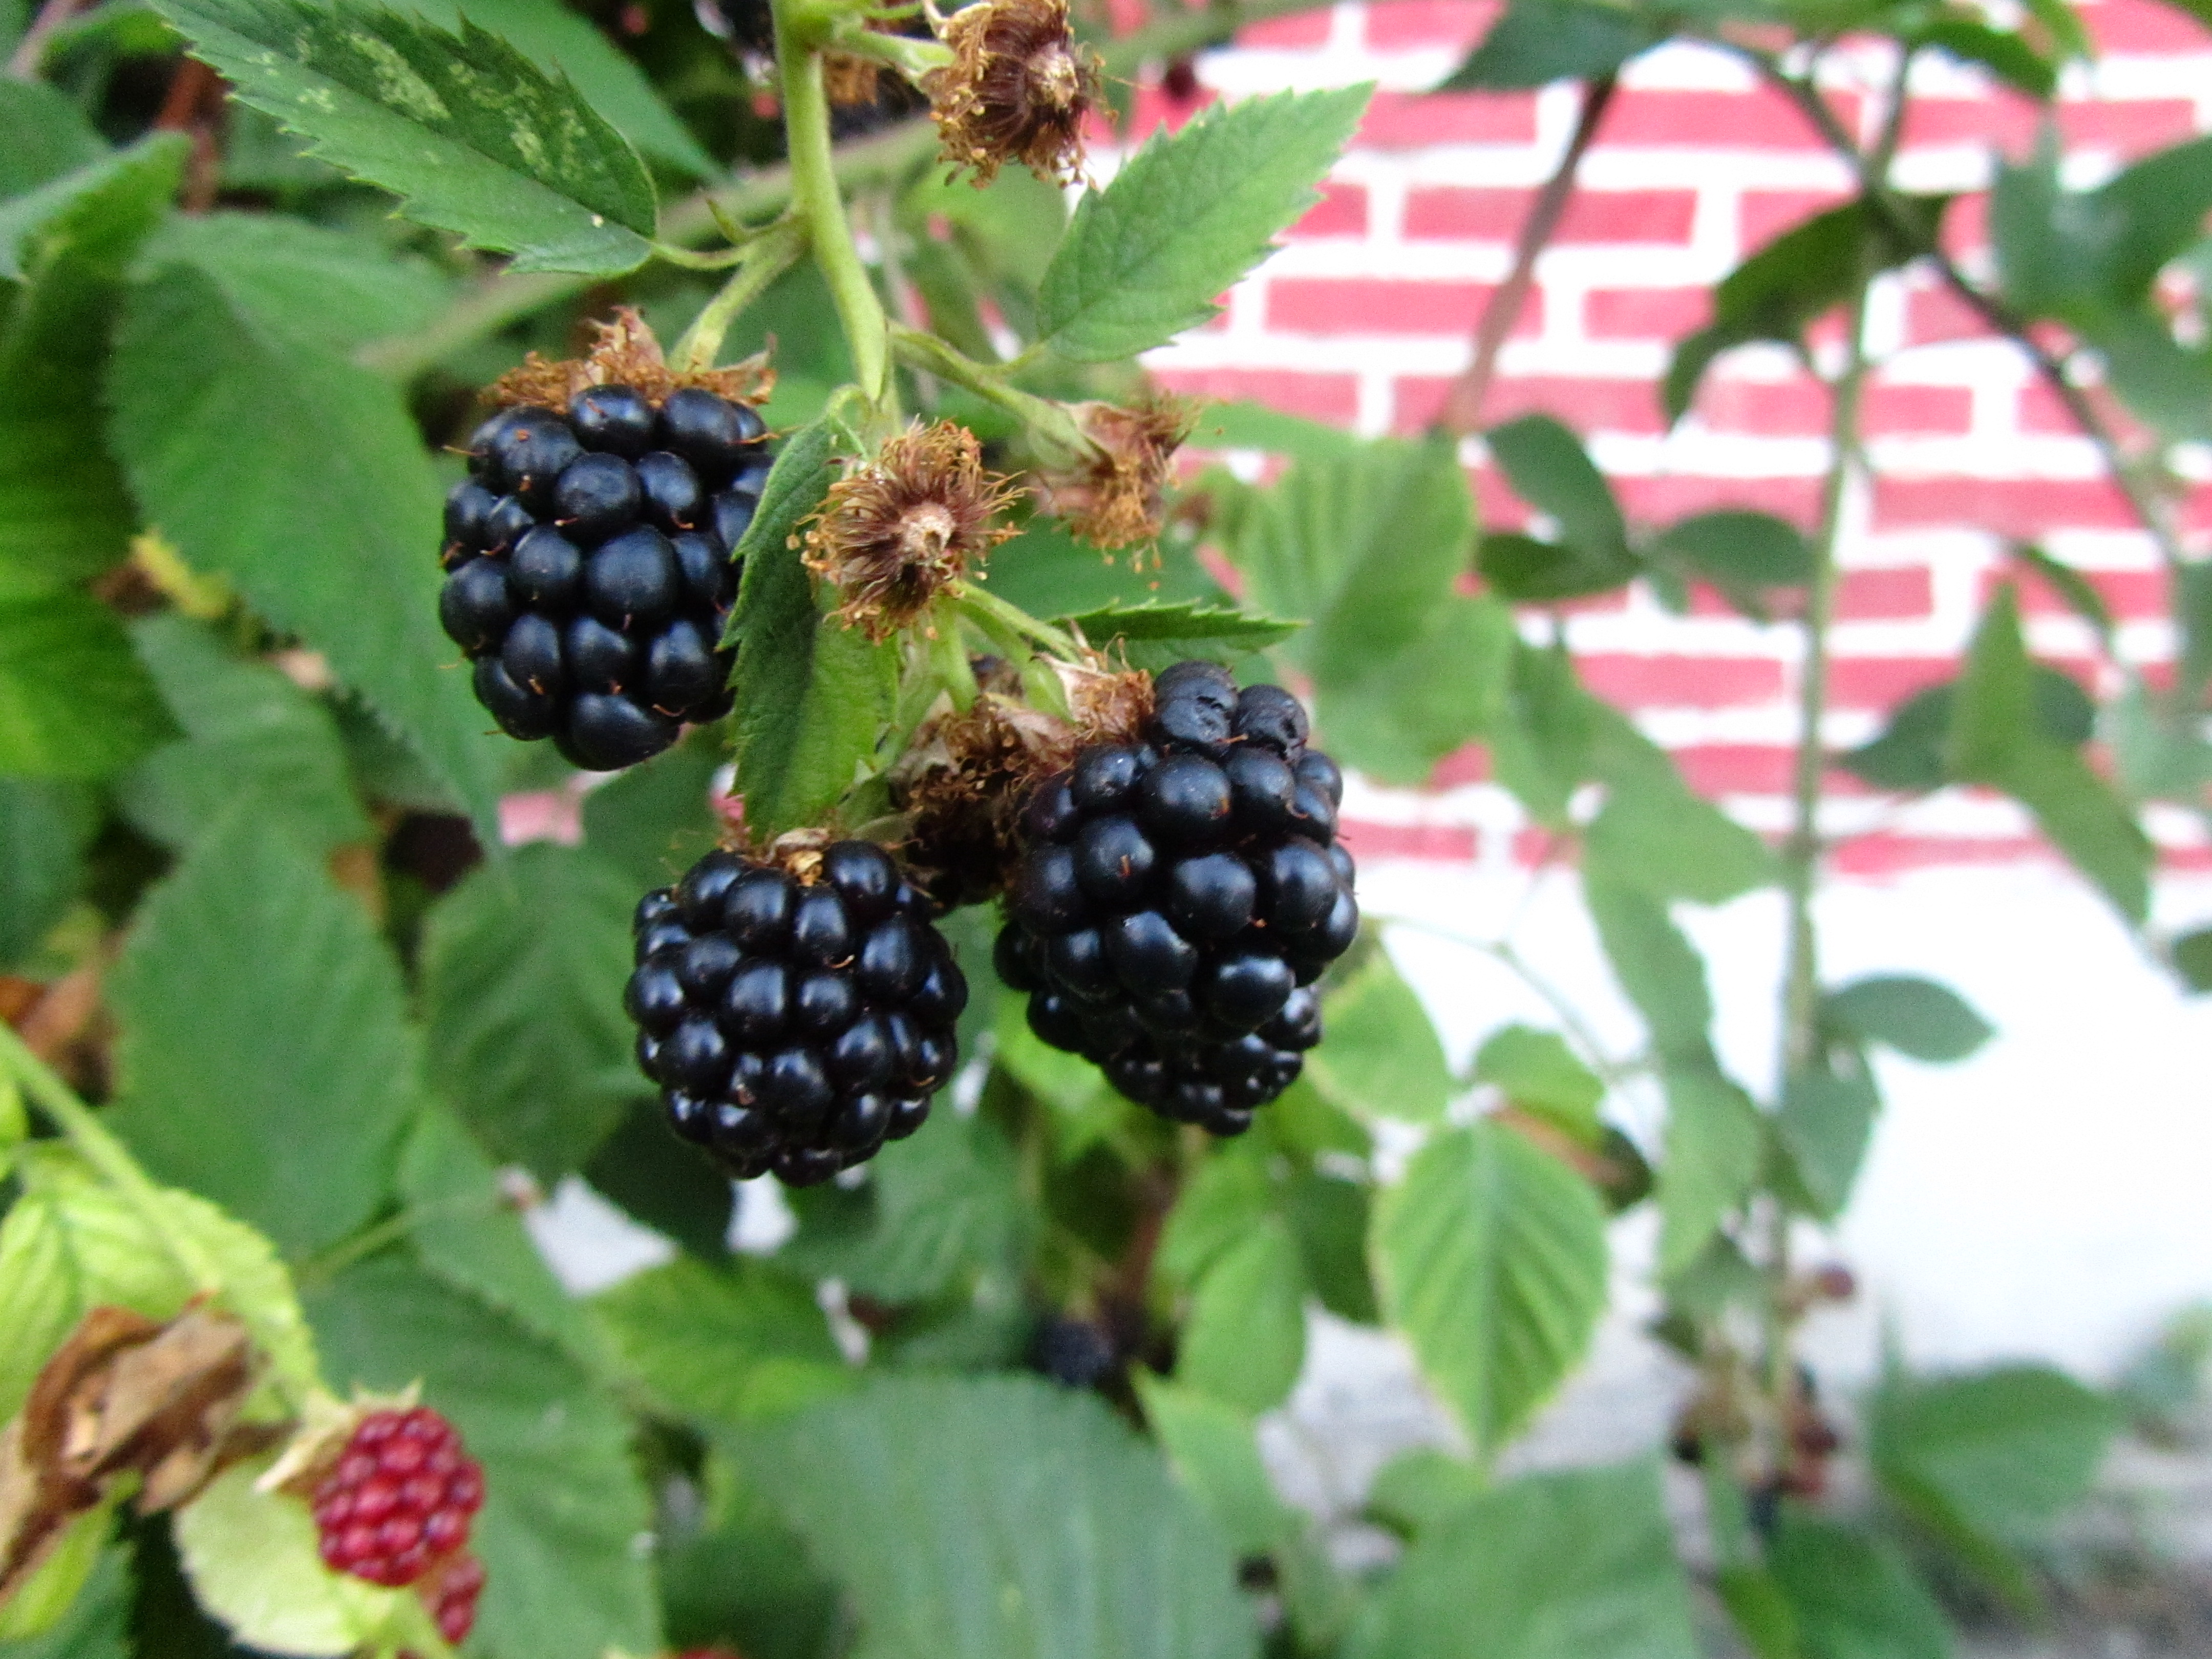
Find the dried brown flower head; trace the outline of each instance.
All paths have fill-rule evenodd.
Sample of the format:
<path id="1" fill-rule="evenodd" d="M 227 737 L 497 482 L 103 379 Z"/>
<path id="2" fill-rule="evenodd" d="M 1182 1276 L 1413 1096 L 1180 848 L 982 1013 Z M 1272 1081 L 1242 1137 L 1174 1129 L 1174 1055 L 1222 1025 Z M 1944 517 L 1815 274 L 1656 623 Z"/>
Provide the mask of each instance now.
<path id="1" fill-rule="evenodd" d="M 872 639 L 883 640 L 921 618 L 936 596 L 1016 530 L 992 522 L 1013 496 L 1006 478 L 984 470 L 980 445 L 971 432 L 952 422 L 919 424 L 886 441 L 874 458 L 862 462 L 833 486 L 805 537 L 805 564 L 838 587 L 843 600 L 836 614 L 847 626 L 861 626 Z"/>
<path id="2" fill-rule="evenodd" d="M 829 52 L 823 58 L 824 89 L 830 103 L 842 108 L 875 104 L 880 90 L 880 64 L 874 59 L 850 53 Z"/>
<path id="3" fill-rule="evenodd" d="M 945 161 L 973 169 L 977 185 L 988 185 L 1006 161 L 1019 162 L 1047 181 L 1082 182 L 1082 128 L 1100 93 L 1099 72 L 1093 56 L 1072 37 L 1066 0 L 980 0 L 952 15 L 942 33 L 956 57 L 952 65 L 933 73 L 927 82 Z"/>
<path id="4" fill-rule="evenodd" d="M 491 386 L 485 396 L 495 405 L 562 409 L 575 393 L 595 385 L 622 385 L 634 387 L 657 408 L 672 392 L 684 387 L 701 387 L 735 402 L 757 404 L 765 401 L 774 388 L 775 374 L 763 355 L 728 367 L 681 373 L 669 368 L 656 337 L 633 307 L 617 307 L 611 321 L 592 325 L 599 338 L 584 358 L 550 362 L 534 352 Z"/>
<path id="5" fill-rule="evenodd" d="M 1196 422 L 1196 406 L 1187 400 L 1156 395 L 1129 409 L 1097 402 L 1077 407 L 1081 428 L 1096 447 L 1084 465 L 1070 471 L 1047 475 L 1043 487 L 1048 509 L 1066 519 L 1073 533 L 1103 548 L 1115 549 L 1156 541 L 1162 529 L 1163 493 L 1176 453 Z"/>

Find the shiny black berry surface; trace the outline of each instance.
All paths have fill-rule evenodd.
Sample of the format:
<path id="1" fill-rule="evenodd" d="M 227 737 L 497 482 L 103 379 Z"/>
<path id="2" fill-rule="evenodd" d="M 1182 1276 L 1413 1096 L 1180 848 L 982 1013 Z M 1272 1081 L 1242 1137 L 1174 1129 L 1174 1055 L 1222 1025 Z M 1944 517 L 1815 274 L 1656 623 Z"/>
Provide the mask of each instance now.
<path id="1" fill-rule="evenodd" d="M 728 712 L 730 653 L 720 647 L 740 571 L 732 556 L 756 509 L 769 460 L 765 429 L 754 410 L 695 387 L 675 392 L 658 410 L 634 387 L 604 385 L 579 392 L 566 410 L 509 408 L 484 422 L 469 444 L 470 478 L 448 494 L 441 562 L 448 573 L 439 610 L 447 632 L 472 659 L 476 696 L 503 730 L 520 740 L 550 739 L 578 767 L 605 771 L 634 764 L 670 746 L 685 722 L 714 720 Z"/>
<path id="2" fill-rule="evenodd" d="M 871 1157 L 885 1141 L 909 1135 L 927 1118 L 931 1094 L 949 1079 L 956 1064 L 956 1024 L 968 998 L 968 985 L 933 919 L 933 908 L 878 846 L 847 841 L 829 846 L 807 879 L 725 850 L 708 854 L 672 887 L 648 893 L 635 914 L 635 964 L 624 1001 L 639 1030 L 637 1060 L 659 1088 L 672 1128 L 739 1179 L 772 1172 L 790 1186 L 812 1185 Z"/>
<path id="3" fill-rule="evenodd" d="M 1037 786 L 1022 822 L 1026 847 L 1007 890 L 1007 921 L 994 949 L 994 967 L 1008 986 L 1029 994 L 1028 1022 L 1042 1041 L 1092 1060 L 1122 1093 L 1169 1117 L 1229 1136 L 1249 1127 L 1253 1109 L 1279 1097 L 1301 1073 L 1304 1053 L 1321 1040 L 1321 1017 L 1314 981 L 1353 941 L 1359 922 L 1350 855 L 1334 840 L 1343 777 L 1326 755 L 1307 749 L 1308 721 L 1295 696 L 1273 684 L 1237 689 L 1226 671 L 1207 662 L 1181 662 L 1156 678 L 1157 709 L 1139 744 L 1096 745 L 1081 751 L 1071 769 Z"/>

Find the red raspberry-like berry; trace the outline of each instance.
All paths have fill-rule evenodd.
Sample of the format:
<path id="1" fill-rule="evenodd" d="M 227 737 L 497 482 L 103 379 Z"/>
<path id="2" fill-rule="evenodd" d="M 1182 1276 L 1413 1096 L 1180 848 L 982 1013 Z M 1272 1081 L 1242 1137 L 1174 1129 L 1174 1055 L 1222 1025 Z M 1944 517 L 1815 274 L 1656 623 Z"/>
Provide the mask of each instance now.
<path id="1" fill-rule="evenodd" d="M 378 1411 L 364 1416 L 342 1449 L 335 1466 L 314 1492 L 313 1503 L 323 1559 L 330 1567 L 386 1587 L 405 1586 L 420 1579 L 435 1560 L 463 1547 L 484 1492 L 481 1468 L 465 1454 L 453 1427 L 434 1411 L 418 1407 L 408 1411 Z"/>
<path id="2" fill-rule="evenodd" d="M 434 1582 L 423 1584 L 420 1592 L 431 1611 L 439 1632 L 447 1643 L 458 1645 L 468 1636 L 475 1620 L 477 1602 L 484 1586 L 486 1576 L 481 1562 L 472 1554 L 461 1554 L 448 1563 Z"/>

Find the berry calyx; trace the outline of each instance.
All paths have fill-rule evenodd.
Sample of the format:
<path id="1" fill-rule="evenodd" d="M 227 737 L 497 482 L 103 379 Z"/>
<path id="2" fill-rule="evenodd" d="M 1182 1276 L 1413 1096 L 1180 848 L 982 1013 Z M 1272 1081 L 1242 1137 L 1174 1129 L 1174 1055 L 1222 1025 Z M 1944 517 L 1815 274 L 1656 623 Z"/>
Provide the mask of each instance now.
<path id="1" fill-rule="evenodd" d="M 624 1004 L 640 1029 L 636 1054 L 641 1068 L 660 1087 L 672 1127 L 740 1180 L 771 1172 L 790 1186 L 812 1185 L 872 1156 L 884 1142 L 913 1133 L 957 1064 L 956 1023 L 968 1000 L 967 982 L 934 921 L 935 908 L 878 845 L 844 840 L 764 860 L 722 850 L 706 854 L 675 886 L 647 894 L 635 914 L 636 957 Z"/>
<path id="2" fill-rule="evenodd" d="M 409 1585 L 464 1547 L 485 1491 L 481 1467 L 465 1455 L 457 1432 L 439 1413 L 420 1406 L 409 1410 L 374 1410 L 361 1417 L 311 1496 L 322 1559 L 331 1568 L 388 1588 Z"/>
<path id="3" fill-rule="evenodd" d="M 1134 741 L 1089 744 L 1066 771 L 1036 785 L 1020 820 L 1024 849 L 1007 886 L 1008 921 L 994 948 L 994 964 L 1009 987 L 1029 994 L 1028 1024 L 1043 1042 L 1090 1058 L 1121 1093 L 1168 1117 L 1231 1136 L 1249 1127 L 1253 1109 L 1279 1097 L 1301 1074 L 1304 1053 L 1321 1040 L 1320 1005 L 1312 983 L 1354 940 L 1359 922 L 1350 854 L 1334 841 L 1342 774 L 1326 756 L 1307 748 L 1308 720 L 1294 696 L 1273 684 L 1239 688 L 1222 667 L 1186 660 L 1155 678 L 1153 709 Z"/>

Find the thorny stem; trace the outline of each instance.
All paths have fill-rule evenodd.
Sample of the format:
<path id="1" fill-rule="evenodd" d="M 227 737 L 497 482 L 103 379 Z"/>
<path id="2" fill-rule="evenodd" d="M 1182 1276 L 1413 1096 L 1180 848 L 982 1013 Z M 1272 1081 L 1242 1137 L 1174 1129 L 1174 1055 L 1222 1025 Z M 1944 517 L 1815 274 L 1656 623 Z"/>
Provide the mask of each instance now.
<path id="1" fill-rule="evenodd" d="M 137 1213 L 151 1235 L 171 1256 L 197 1291 L 214 1296 L 224 1288 L 221 1269 L 197 1241 L 176 1231 L 162 1193 L 116 1138 L 98 1120 L 97 1115 L 26 1044 L 13 1027 L 0 1020 L 0 1063 L 11 1072 L 31 1099 L 63 1133 L 85 1160 Z"/>
<path id="2" fill-rule="evenodd" d="M 776 51 L 781 70 L 793 210 L 834 299 L 854 367 L 855 380 L 870 403 L 882 411 L 889 400 L 888 321 L 854 239 L 837 179 L 830 137 L 829 109 L 820 53 L 795 37 L 790 23 L 793 0 L 782 0 L 773 7 Z"/>
<path id="3" fill-rule="evenodd" d="M 766 229 L 745 245 L 741 259 L 730 278 L 693 321 L 672 352 L 672 365 L 680 373 L 703 371 L 714 365 L 733 320 L 799 259 L 807 242 L 804 233 L 795 220 L 786 219 Z"/>
<path id="4" fill-rule="evenodd" d="M 1480 428 L 1482 409 L 1502 346 L 1517 320 L 1534 283 L 1535 263 L 1555 232 L 1572 195 L 1580 161 L 1594 139 L 1616 85 L 1615 77 L 1607 75 L 1586 83 L 1577 126 L 1561 158 L 1524 221 L 1511 270 L 1505 282 L 1491 295 L 1479 322 L 1470 367 L 1451 386 L 1437 424 L 1455 435 L 1468 434 Z"/>

